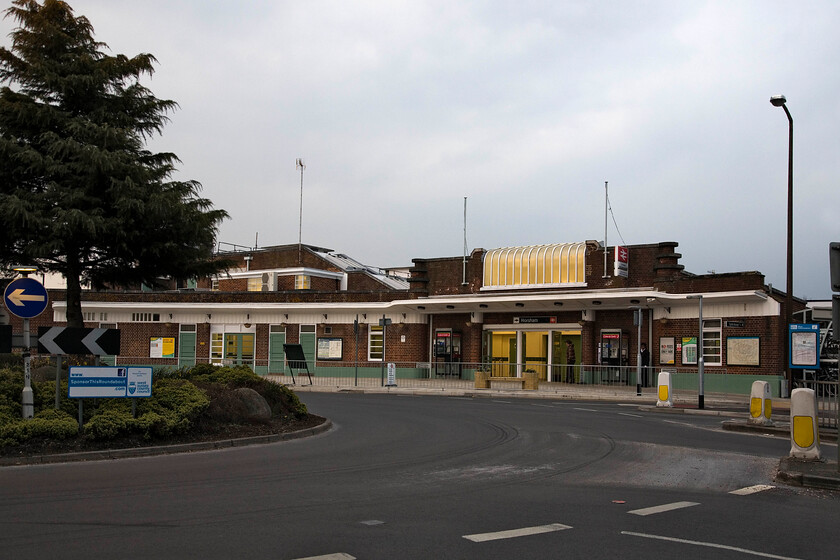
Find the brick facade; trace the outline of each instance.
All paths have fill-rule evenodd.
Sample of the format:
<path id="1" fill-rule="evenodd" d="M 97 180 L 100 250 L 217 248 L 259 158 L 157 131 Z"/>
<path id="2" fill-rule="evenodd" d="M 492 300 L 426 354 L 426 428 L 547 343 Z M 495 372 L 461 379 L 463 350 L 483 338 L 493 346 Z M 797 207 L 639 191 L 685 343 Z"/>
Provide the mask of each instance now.
<path id="1" fill-rule="evenodd" d="M 130 308 L 159 313 L 160 322 L 146 323 L 114 319 L 122 333 L 121 356 L 148 357 L 150 337 L 179 337 L 179 322 L 196 324 L 196 360 L 209 360 L 211 327 L 229 332 L 254 331 L 256 362 L 266 364 L 269 357 L 269 325 L 283 323 L 286 343 L 299 343 L 300 324 L 316 325 L 316 337 L 335 337 L 343 339 L 343 362 L 367 362 L 369 326 L 385 313 L 393 322 L 386 332 L 387 361 L 425 363 L 431 359 L 430 341 L 436 329 L 452 329 L 462 334 L 462 361 L 472 363 L 484 362 L 483 336 L 487 325 L 509 325 L 516 330 L 519 318 L 550 317 L 553 322 L 580 334 L 579 363 L 596 364 L 601 330 L 618 328 L 628 336 L 630 351 L 628 365 L 635 365 L 638 330 L 633 324 L 633 306 L 644 308 L 642 339 L 651 351 L 651 366 L 659 366 L 659 338 L 672 336 L 678 344 L 683 337 L 697 336 L 696 304 L 685 300 L 684 294 L 704 294 L 712 303 L 723 294 L 736 294 L 755 308 L 766 301 L 763 312 L 739 314 L 722 298 L 718 309 L 734 310 L 722 319 L 722 370 L 736 374 L 778 374 L 785 368 L 784 295 L 767 287 L 760 272 L 695 275 L 684 271 L 674 242 L 630 246 L 628 278 L 612 275 L 612 248 L 607 248 L 607 275 L 604 270 L 604 248 L 590 241 L 585 246 L 585 284 L 566 288 L 562 286 L 500 289 L 482 292 L 484 249 L 476 249 L 466 257 L 414 258 L 404 289 L 363 267 L 336 265 L 343 260 L 324 257 L 325 248 L 291 245 L 219 255 L 235 262 L 241 274 L 218 279 L 219 290 L 121 291 L 84 292 L 83 308 L 93 310 L 98 317 L 107 312 L 113 316 Z M 759 366 L 731 366 L 727 364 L 726 339 L 731 336 L 760 338 Z M 280 271 L 274 291 L 249 292 L 243 273 L 257 275 L 262 270 Z M 324 272 L 326 278 L 313 273 L 309 290 L 294 290 L 294 272 L 300 268 Z M 37 327 L 54 324 L 49 311 L 31 321 L 31 331 L 37 335 Z M 351 317 L 362 315 L 357 346 Z M 51 302 L 65 301 L 63 290 L 50 290 Z M 11 317 L 14 331 L 19 332 L 22 320 Z M 681 365 L 681 353 L 677 351 L 674 366 Z M 659 317 L 650 324 L 650 308 Z M 203 278 L 197 286 L 209 287 L 210 282 Z M 177 364 L 177 359 L 161 361 L 167 365 Z M 682 310 L 671 317 L 671 306 Z M 318 365 L 326 367 L 337 364 L 325 362 Z M 798 310 L 805 304 L 795 300 Z M 511 306 L 527 304 L 520 310 Z M 99 326 L 100 321 L 85 324 Z"/>

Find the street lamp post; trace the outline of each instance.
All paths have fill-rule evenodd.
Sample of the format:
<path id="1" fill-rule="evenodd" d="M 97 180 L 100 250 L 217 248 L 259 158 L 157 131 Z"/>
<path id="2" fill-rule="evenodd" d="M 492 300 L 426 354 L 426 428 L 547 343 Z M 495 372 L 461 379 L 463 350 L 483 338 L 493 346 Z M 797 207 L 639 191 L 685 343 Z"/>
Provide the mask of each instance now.
<path id="1" fill-rule="evenodd" d="M 699 330 L 697 342 L 697 353 L 698 375 L 699 382 L 698 405 L 698 409 L 704 409 L 704 363 L 703 340 L 703 295 L 688 295 L 687 299 L 699 299 L 699 308 L 698 312 L 699 320 Z"/>
<path id="2" fill-rule="evenodd" d="M 793 289 L 793 118 L 786 105 L 786 99 L 784 95 L 775 95 L 770 98 L 771 104 L 776 107 L 782 107 L 789 121 L 788 174 L 787 226 L 787 253 L 786 276 L 785 323 L 785 337 L 792 321 Z M 791 371 L 789 366 L 790 360 L 788 353 L 788 343 L 783 343 L 785 360 L 784 367 L 788 384 L 792 383 Z"/>
<path id="3" fill-rule="evenodd" d="M 643 314 L 642 313 L 642 307 L 632 307 L 634 314 L 634 323 L 637 327 L 637 351 L 636 384 L 637 396 L 642 396 L 641 387 L 641 378 L 642 374 L 641 357 L 641 331 Z"/>

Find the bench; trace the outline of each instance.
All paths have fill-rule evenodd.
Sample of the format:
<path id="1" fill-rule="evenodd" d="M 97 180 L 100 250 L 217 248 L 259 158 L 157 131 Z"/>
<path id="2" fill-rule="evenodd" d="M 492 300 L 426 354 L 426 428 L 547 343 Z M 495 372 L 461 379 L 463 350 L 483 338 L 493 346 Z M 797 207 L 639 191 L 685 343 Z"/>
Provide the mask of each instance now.
<path id="1" fill-rule="evenodd" d="M 491 376 L 486 372 L 477 371 L 475 374 L 475 387 L 478 389 L 489 389 L 493 381 L 497 382 L 520 383 L 523 390 L 537 390 L 539 383 L 535 372 L 525 372 L 522 377 L 511 377 Z"/>

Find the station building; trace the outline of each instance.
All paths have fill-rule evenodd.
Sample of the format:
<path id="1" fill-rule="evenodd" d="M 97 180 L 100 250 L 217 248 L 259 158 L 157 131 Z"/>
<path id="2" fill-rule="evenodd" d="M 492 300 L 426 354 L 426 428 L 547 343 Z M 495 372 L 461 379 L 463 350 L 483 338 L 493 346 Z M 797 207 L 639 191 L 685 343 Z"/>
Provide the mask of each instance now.
<path id="1" fill-rule="evenodd" d="M 383 362 L 395 363 L 400 377 L 472 377 L 477 369 L 489 370 L 491 376 L 519 377 L 528 369 L 545 382 L 567 381 L 570 372 L 575 383 L 634 383 L 641 342 L 649 349 L 651 370 L 645 373 L 645 383 L 655 383 L 654 373 L 662 368 L 696 377 L 698 352 L 703 352 L 708 390 L 748 392 L 754 379 L 770 380 L 775 395 L 786 392 L 784 380 L 784 294 L 769 287 L 759 271 L 696 275 L 683 270 L 676 242 L 610 247 L 594 241 L 476 250 L 459 257 L 416 258 L 404 269 L 376 269 L 330 249 L 302 244 L 232 250 L 217 255 L 236 263 L 226 274 L 165 290 L 86 291 L 83 295 L 85 326 L 119 328 L 121 335 L 121 354 L 110 358 L 115 363 L 178 367 L 201 362 L 250 365 L 259 374 L 289 373 L 283 344 L 301 344 L 313 375 L 338 376 L 358 374 L 378 377 Z M 62 290 L 51 290 L 51 310 L 32 322 L 32 327 L 64 324 L 66 304 Z M 575 357 L 575 366 L 568 370 L 569 342 Z M 696 343 L 702 327 L 702 349 Z M 795 299 L 796 312 L 805 304 Z"/>

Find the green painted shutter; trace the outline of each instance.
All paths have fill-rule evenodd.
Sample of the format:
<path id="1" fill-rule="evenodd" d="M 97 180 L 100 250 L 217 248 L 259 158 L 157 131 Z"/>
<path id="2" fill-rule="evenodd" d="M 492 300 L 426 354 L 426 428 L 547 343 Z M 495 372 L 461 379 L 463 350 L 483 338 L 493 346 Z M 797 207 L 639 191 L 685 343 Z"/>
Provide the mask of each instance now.
<path id="1" fill-rule="evenodd" d="M 285 332 L 270 333 L 269 338 L 269 355 L 268 374 L 286 374 L 285 367 L 285 356 L 283 346 L 285 342 Z"/>
<path id="2" fill-rule="evenodd" d="M 196 340 L 197 336 L 195 332 L 180 332 L 178 344 L 178 358 L 180 367 L 193 366 L 196 364 Z"/>

